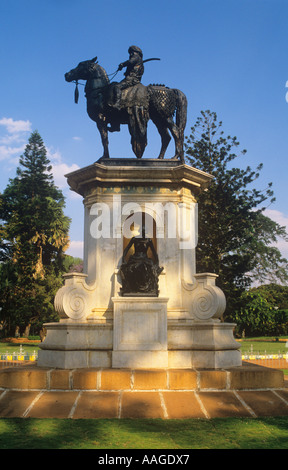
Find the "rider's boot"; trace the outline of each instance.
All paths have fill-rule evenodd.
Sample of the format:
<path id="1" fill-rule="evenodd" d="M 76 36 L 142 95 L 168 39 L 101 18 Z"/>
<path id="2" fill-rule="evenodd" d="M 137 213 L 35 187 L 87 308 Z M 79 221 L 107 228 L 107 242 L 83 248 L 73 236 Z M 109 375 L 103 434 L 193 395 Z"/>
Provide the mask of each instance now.
<path id="1" fill-rule="evenodd" d="M 121 108 L 121 89 L 117 86 L 115 86 L 114 91 L 114 99 L 113 108 L 120 110 Z"/>

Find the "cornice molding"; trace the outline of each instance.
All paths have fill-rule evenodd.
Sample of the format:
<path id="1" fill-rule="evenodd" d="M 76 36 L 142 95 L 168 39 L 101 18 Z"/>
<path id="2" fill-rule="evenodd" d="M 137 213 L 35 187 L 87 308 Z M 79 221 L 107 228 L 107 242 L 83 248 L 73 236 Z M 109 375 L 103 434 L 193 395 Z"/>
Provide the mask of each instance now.
<path id="1" fill-rule="evenodd" d="M 176 161 L 147 159 L 141 161 L 130 159 L 110 159 L 114 160 L 108 163 L 99 161 L 93 164 L 65 175 L 67 179 L 68 184 L 72 190 L 81 195 L 85 196 L 91 187 L 110 185 L 123 185 L 144 186 L 148 185 L 161 186 L 186 187 L 190 189 L 194 194 L 198 194 L 209 187 L 214 177 L 211 175 L 188 165 L 182 164 Z"/>

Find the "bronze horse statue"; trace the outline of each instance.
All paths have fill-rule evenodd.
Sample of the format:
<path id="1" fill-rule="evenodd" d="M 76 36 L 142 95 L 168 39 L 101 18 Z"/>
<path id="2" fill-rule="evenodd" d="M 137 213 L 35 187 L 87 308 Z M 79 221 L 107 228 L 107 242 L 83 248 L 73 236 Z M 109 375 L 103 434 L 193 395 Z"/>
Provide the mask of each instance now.
<path id="1" fill-rule="evenodd" d="M 156 126 L 161 137 L 161 149 L 158 158 L 163 159 L 171 137 L 168 131 L 170 131 L 175 143 L 175 154 L 173 158 L 184 162 L 184 133 L 187 117 L 187 98 L 180 90 L 167 88 L 163 85 L 151 85 L 145 86 L 140 83 L 121 91 L 121 108 L 113 106 L 113 88 L 114 82 L 110 83 L 107 73 L 97 62 L 97 57 L 90 60 L 80 62 L 77 67 L 65 74 L 65 81 L 70 82 L 76 81 L 76 92 L 78 80 L 86 80 L 85 91 L 87 102 L 87 112 L 90 118 L 96 123 L 101 136 L 104 152 L 102 158 L 109 158 L 108 139 L 108 131 L 120 131 L 120 124 L 128 124 L 133 152 L 137 158 L 141 158 L 147 144 L 147 128 L 148 120 L 151 119 Z M 175 123 L 173 118 L 175 114 Z"/>

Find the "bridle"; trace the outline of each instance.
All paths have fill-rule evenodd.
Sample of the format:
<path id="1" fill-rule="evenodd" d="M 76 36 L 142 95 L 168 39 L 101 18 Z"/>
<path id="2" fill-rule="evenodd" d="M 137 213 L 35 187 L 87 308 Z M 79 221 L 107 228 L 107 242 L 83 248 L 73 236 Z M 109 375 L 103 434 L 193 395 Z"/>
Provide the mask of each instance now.
<path id="1" fill-rule="evenodd" d="M 77 80 L 72 80 L 72 83 L 75 83 L 76 87 L 75 85 L 74 97 L 74 101 L 77 105 L 79 97 L 79 92 L 78 85 L 86 86 L 84 85 L 86 84 L 81 83 Z M 112 81 L 118 73 L 119 71 L 119 69 L 117 69 L 116 72 L 110 73 L 112 74 L 107 74 L 107 77 L 113 77 L 108 81 Z M 99 87 L 99 90 L 106 87 L 107 85 L 102 86 L 104 87 Z"/>

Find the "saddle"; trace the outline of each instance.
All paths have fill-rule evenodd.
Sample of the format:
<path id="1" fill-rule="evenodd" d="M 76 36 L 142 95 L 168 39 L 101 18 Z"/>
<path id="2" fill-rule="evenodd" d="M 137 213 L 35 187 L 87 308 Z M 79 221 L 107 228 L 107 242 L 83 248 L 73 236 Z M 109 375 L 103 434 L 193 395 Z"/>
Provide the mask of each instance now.
<path id="1" fill-rule="evenodd" d="M 109 86 L 107 91 L 106 100 L 109 107 L 114 108 L 119 110 L 124 109 L 130 109 L 136 107 L 140 107 L 148 110 L 149 102 L 149 93 L 146 86 L 142 85 L 141 83 L 122 89 L 119 87 L 117 82 L 112 82 Z"/>

